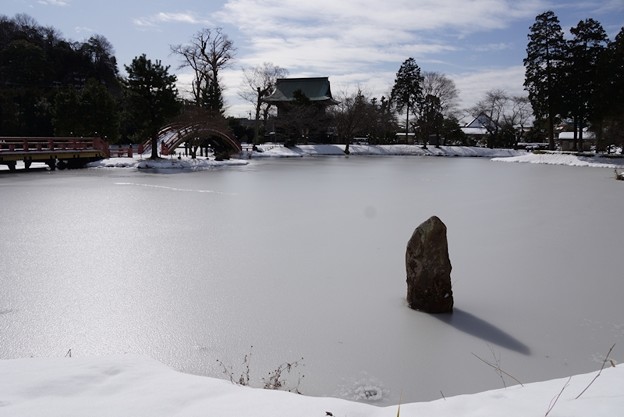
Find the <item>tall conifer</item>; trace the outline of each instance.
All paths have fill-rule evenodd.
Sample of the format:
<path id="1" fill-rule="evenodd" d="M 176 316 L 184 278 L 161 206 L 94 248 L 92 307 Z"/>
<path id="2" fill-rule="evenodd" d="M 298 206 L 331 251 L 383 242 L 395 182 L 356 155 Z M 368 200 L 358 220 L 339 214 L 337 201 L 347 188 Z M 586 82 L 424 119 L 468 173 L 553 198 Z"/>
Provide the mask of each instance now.
<path id="1" fill-rule="evenodd" d="M 558 18 L 551 10 L 537 16 L 528 36 L 527 55 L 524 60 L 525 72 L 525 79 L 524 86 L 527 91 L 536 119 L 547 122 L 549 148 L 553 150 L 555 146 L 554 135 L 555 118 L 561 111 L 563 93 L 561 89 L 562 70 L 565 59 L 566 44 Z"/>
<path id="2" fill-rule="evenodd" d="M 408 140 L 409 124 L 409 114 L 422 100 L 422 91 L 423 77 L 420 69 L 413 58 L 411 57 L 404 61 L 396 75 L 395 82 L 391 94 L 392 99 L 396 105 L 397 111 L 402 112 L 404 108 L 406 112 L 405 139 Z"/>

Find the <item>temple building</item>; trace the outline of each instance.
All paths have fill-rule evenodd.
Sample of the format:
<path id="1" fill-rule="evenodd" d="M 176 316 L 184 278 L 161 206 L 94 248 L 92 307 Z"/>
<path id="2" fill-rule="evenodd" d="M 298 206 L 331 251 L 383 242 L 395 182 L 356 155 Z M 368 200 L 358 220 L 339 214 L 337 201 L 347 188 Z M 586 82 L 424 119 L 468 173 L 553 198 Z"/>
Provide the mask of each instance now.
<path id="1" fill-rule="evenodd" d="M 273 93 L 263 99 L 263 101 L 273 104 L 278 108 L 278 118 L 280 110 L 283 111 L 291 105 L 304 97 L 312 103 L 325 109 L 327 106 L 338 104 L 338 101 L 333 99 L 328 77 L 316 77 L 312 78 L 283 78 L 277 79 L 275 89 Z"/>
<path id="2" fill-rule="evenodd" d="M 328 77 L 317 77 L 313 78 L 281 78 L 276 80 L 275 90 L 262 100 L 277 107 L 277 116 L 273 121 L 273 132 L 275 140 L 293 144 L 310 142 L 329 143 L 333 141 L 333 136 L 330 119 L 327 114 L 327 107 L 340 103 L 332 98 L 330 83 Z"/>

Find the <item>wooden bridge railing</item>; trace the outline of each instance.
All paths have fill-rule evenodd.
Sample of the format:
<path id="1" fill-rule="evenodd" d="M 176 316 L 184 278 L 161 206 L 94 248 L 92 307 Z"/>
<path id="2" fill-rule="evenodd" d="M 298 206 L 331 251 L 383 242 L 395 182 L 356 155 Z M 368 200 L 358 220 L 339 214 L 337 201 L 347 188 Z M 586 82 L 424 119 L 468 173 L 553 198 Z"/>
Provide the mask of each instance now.
<path id="1" fill-rule="evenodd" d="M 29 153 L 63 151 L 81 151 L 98 150 L 108 157 L 110 156 L 108 143 L 99 137 L 4 137 L 0 137 L 0 154 L 19 153 Z"/>

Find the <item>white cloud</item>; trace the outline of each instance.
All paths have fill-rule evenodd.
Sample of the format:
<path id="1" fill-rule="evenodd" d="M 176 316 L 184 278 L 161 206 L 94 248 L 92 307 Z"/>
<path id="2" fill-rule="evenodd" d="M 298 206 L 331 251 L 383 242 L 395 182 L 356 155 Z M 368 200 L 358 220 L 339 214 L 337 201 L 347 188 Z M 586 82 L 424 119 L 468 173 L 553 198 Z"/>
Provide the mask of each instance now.
<path id="1" fill-rule="evenodd" d="M 475 51 L 484 52 L 493 52 L 506 50 L 510 49 L 514 46 L 513 45 L 508 43 L 504 43 L 500 42 L 502 43 L 492 43 L 480 45 L 478 45 L 473 48 Z"/>
<path id="2" fill-rule="evenodd" d="M 89 27 L 82 26 L 78 26 L 74 28 L 74 32 L 78 34 L 85 34 L 94 33 L 95 31 L 95 30 Z"/>
<path id="3" fill-rule="evenodd" d="M 162 23 L 183 23 L 197 25 L 211 25 L 212 22 L 208 19 L 200 17 L 194 12 L 187 11 L 185 12 L 159 12 L 149 16 L 136 18 L 133 21 L 134 25 L 144 28 L 155 27 Z"/>
<path id="4" fill-rule="evenodd" d="M 401 36 L 408 32 L 415 33 L 440 29 L 467 33 L 499 28 L 520 17 L 534 16 L 536 10 L 541 10 L 544 4 L 536 0 L 530 0 L 521 2 L 506 0 L 476 0 L 472 1 L 456 0 L 387 0 L 382 2 L 377 0 L 354 0 L 346 2 L 331 0 L 318 0 L 314 2 L 302 2 L 298 0 L 268 0 L 261 2 L 253 0 L 230 0 L 225 4 L 222 16 L 249 33 L 286 33 L 291 34 L 305 32 L 311 35 L 323 33 L 326 28 L 332 29 L 324 35 L 331 36 L 340 36 L 343 30 L 355 27 L 374 29 L 379 28 L 389 29 L 394 36 Z"/>
<path id="5" fill-rule="evenodd" d="M 624 12 L 624 2 L 621 0 L 600 0 L 598 1 L 594 0 L 587 3 L 587 8 L 592 10 L 596 13 L 600 14 L 604 13 L 617 12 Z"/>
<path id="6" fill-rule="evenodd" d="M 67 6 L 70 4 L 70 0 L 39 0 L 38 3 L 47 6 L 58 6 L 62 7 Z"/>
<path id="7" fill-rule="evenodd" d="M 476 49 L 470 45 L 462 44 L 462 39 L 471 34 L 503 29 L 519 19 L 531 18 L 541 11 L 544 4 L 537 0 L 518 1 L 506 0 L 387 0 L 383 2 L 376 0 L 353 0 L 349 1 L 323 0 L 304 2 L 297 0 L 228 0 L 215 18 L 235 26 L 244 36 L 238 41 L 246 47 L 239 62 L 244 66 L 255 66 L 267 61 L 288 69 L 291 76 L 330 76 L 333 85 L 355 79 L 378 95 L 386 93 L 393 83 L 395 73 L 406 58 L 414 57 L 421 67 L 451 61 L 449 55 L 460 50 L 500 51 L 511 46 L 503 42 L 486 44 Z"/>

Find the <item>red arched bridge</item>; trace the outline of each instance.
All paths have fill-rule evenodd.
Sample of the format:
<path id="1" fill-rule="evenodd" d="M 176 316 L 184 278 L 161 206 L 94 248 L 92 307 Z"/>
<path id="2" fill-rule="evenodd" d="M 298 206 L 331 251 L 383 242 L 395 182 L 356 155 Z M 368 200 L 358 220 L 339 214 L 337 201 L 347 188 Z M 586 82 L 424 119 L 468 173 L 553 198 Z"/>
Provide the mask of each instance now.
<path id="1" fill-rule="evenodd" d="M 99 137 L 0 137 L 0 164 L 8 165 L 10 170 L 14 170 L 18 161 L 23 161 L 25 168 L 29 168 L 33 162 L 42 162 L 48 165 L 50 169 L 70 167 L 81 167 L 89 162 L 114 156 L 132 156 L 132 146 L 113 146 L 111 153 L 111 148 L 107 142 Z M 165 126 L 159 133 L 159 140 L 160 154 L 164 156 L 173 154 L 180 145 L 186 143 L 192 146 L 210 146 L 217 155 L 238 155 L 242 150 L 241 145 L 235 137 L 225 130 L 202 123 L 175 123 Z M 139 145 L 138 153 L 143 154 L 151 151 L 151 140 Z"/>
<path id="2" fill-rule="evenodd" d="M 213 148 L 215 152 L 230 155 L 240 154 L 242 148 L 238 140 L 231 134 L 223 129 L 200 122 L 195 123 L 173 123 L 162 128 L 159 132 L 159 139 L 160 155 L 171 155 L 181 145 L 185 143 L 193 145 L 207 145 Z M 143 143 L 143 149 L 139 149 L 139 153 L 145 153 L 151 151 L 151 139 Z"/>

